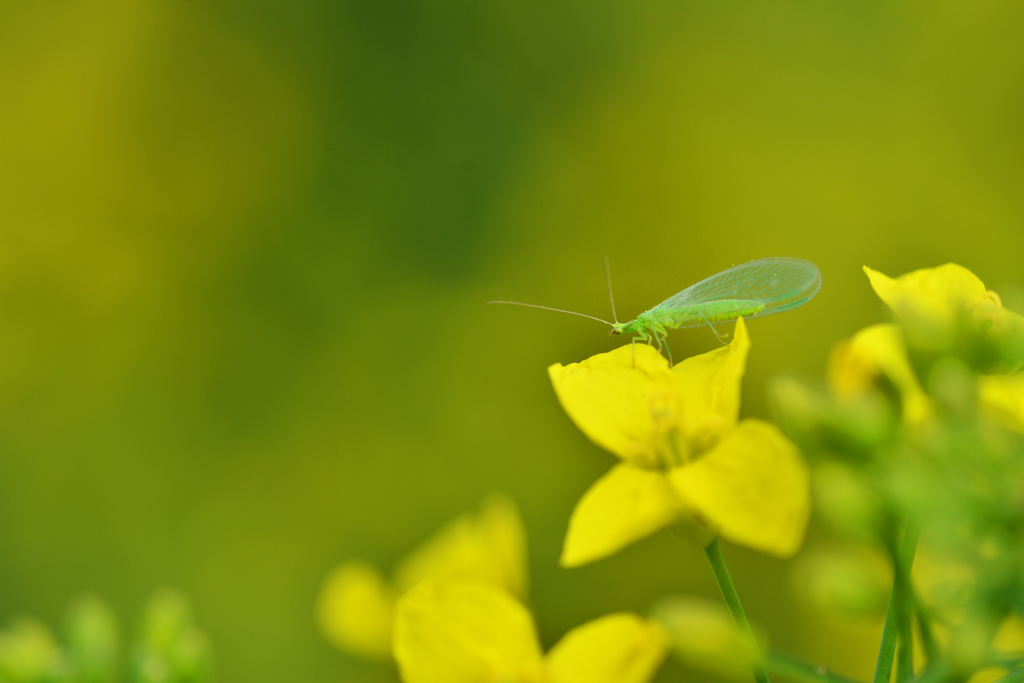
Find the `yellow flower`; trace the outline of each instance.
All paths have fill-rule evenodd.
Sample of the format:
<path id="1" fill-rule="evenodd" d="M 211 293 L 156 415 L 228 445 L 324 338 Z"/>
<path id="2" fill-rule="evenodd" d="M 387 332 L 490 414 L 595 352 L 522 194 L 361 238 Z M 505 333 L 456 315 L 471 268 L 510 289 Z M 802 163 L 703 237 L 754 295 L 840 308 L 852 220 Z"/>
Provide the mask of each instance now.
<path id="1" fill-rule="evenodd" d="M 661 627 L 634 614 L 620 613 L 599 618 L 569 632 L 545 656 L 540 647 L 532 617 L 525 607 L 508 593 L 491 585 L 470 582 L 429 580 L 421 583 L 399 600 L 395 625 L 394 652 L 403 680 L 410 683 L 644 683 L 652 678 L 667 653 L 667 638 Z"/>
<path id="2" fill-rule="evenodd" d="M 893 310 L 897 317 L 913 335 L 913 343 L 923 348 L 940 349 L 949 348 L 954 339 L 958 325 L 968 324 L 976 332 L 1002 338 L 1018 338 L 1024 329 L 1024 318 L 1004 308 L 998 295 L 985 287 L 981 280 L 964 267 L 952 263 L 937 267 L 914 271 L 895 279 L 864 266 L 864 270 L 876 294 Z"/>
<path id="3" fill-rule="evenodd" d="M 737 681 L 749 681 L 752 665 L 760 658 L 758 642 L 742 632 L 724 606 L 719 603 L 692 597 L 673 597 L 662 600 L 652 611 L 652 619 L 662 626 L 668 637 L 670 647 L 675 657 L 691 668 L 708 672 L 719 678 Z"/>
<path id="4" fill-rule="evenodd" d="M 391 656 L 394 612 L 397 599 L 404 593 L 426 579 L 467 579 L 495 586 L 520 596 L 525 596 L 527 585 L 525 535 L 513 501 L 503 496 L 493 495 L 485 501 L 479 514 L 458 517 L 405 559 L 394 572 L 394 582 L 389 582 L 378 569 L 362 561 L 349 561 L 336 568 L 326 579 L 320 593 L 317 608 L 320 627 L 330 641 L 347 652 L 372 658 L 387 658 Z"/>
<path id="5" fill-rule="evenodd" d="M 956 264 L 948 264 L 935 268 L 918 270 L 894 279 L 864 266 L 865 271 L 876 293 L 896 314 L 903 324 L 902 331 L 894 326 L 875 326 L 861 332 L 858 336 L 871 336 L 859 343 L 861 358 L 869 358 L 868 364 L 889 377 L 903 397 L 904 417 L 909 424 L 920 423 L 930 412 L 929 402 L 917 382 L 907 360 L 902 335 L 911 335 L 910 341 L 922 348 L 948 348 L 956 335 L 958 325 L 967 327 L 972 332 L 995 340 L 1014 370 L 1019 365 L 1020 353 L 1012 350 L 1020 347 L 1024 338 L 1024 317 L 1003 307 L 999 295 L 989 289 L 970 271 Z M 1000 426 L 1016 433 L 1024 433 L 1024 374 L 1008 375 L 999 374 L 980 375 L 978 379 L 978 397 L 982 412 Z M 847 362 L 845 376 L 848 380 L 857 371 Z M 887 332 L 868 332 L 877 328 L 893 328 Z"/>
<path id="6" fill-rule="evenodd" d="M 899 392 L 901 398 L 903 418 L 908 425 L 921 425 L 932 413 L 932 406 L 929 398 L 922 388 L 910 363 L 903 340 L 901 328 L 894 324 L 877 324 L 864 329 L 857 333 L 849 340 L 837 344 L 830 357 L 827 376 L 829 385 L 839 397 L 846 398 L 857 395 L 874 386 L 879 375 L 885 376 Z"/>
<path id="7" fill-rule="evenodd" d="M 667 361 L 649 345 L 635 346 L 626 346 L 570 366 L 553 365 L 548 370 L 560 402 L 573 421 L 593 442 L 618 456 L 622 461 L 593 485 L 576 506 L 571 518 L 561 560 L 563 566 L 577 566 L 611 554 L 628 544 L 669 525 L 705 545 L 717 535 L 746 546 L 781 556 L 793 555 L 801 543 L 809 512 L 808 472 L 795 447 L 771 424 L 751 419 L 739 421 L 740 386 L 750 342 L 743 320 L 738 320 L 732 344 L 686 360 L 670 368 Z"/>

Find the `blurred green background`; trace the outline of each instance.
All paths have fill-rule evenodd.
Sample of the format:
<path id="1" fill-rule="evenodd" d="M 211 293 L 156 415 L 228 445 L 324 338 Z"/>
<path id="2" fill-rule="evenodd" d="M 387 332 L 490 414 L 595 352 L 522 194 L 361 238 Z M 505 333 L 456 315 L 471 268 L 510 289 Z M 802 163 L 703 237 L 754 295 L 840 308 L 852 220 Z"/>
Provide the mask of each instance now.
<path id="1" fill-rule="evenodd" d="M 69 599 L 85 589 L 104 595 L 129 622 L 158 585 L 173 585 L 187 593 L 214 644 L 221 681 L 395 681 L 394 671 L 337 653 L 317 633 L 312 610 L 320 580 L 339 560 L 360 556 L 386 568 L 435 529 L 497 489 L 516 498 L 530 532 L 533 605 L 546 646 L 572 626 L 614 609 L 642 610 L 665 593 L 717 594 L 702 554 L 661 533 L 608 560 L 571 572 L 556 565 L 566 521 L 578 497 L 614 460 L 582 437 L 559 408 L 544 371 L 549 364 L 574 362 L 621 344 L 591 320 L 482 303 L 505 298 L 609 315 L 600 258 L 610 256 L 619 314 L 625 319 L 727 266 L 766 256 L 795 256 L 817 262 L 825 280 L 819 297 L 798 311 L 754 321 L 744 413 L 769 417 L 764 385 L 778 371 L 820 378 L 831 344 L 884 315 L 860 268 L 865 263 L 891 275 L 956 260 L 1014 303 L 1024 275 L 1024 5 L 1018 2 L 786 2 L 762 3 L 350 0 L 346 2 L 100 0 L 0 4 L 0 619 L 27 612 L 56 624 Z M 879 625 L 823 621 L 795 600 L 787 564 L 728 546 L 726 553 L 749 612 L 778 646 L 851 675 L 870 676 Z M 717 347 L 714 336 L 698 329 L 669 335 L 676 359 Z M 669 664 L 658 681 L 699 679 Z"/>

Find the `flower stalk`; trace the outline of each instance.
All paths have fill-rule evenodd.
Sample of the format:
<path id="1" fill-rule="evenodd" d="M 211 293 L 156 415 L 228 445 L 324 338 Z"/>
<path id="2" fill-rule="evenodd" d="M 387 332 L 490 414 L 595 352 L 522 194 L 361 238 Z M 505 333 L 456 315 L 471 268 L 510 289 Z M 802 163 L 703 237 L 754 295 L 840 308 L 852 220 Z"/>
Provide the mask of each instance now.
<path id="1" fill-rule="evenodd" d="M 899 655 L 897 659 L 897 683 L 913 680 L 912 644 L 912 590 L 910 584 L 910 572 L 913 562 L 920 530 L 916 524 L 908 522 L 904 531 L 903 538 L 895 555 L 893 584 L 887 609 L 879 651 L 872 683 L 888 683 L 892 672 L 893 660 L 899 641 Z"/>
<path id="2" fill-rule="evenodd" d="M 737 626 L 745 637 L 749 638 L 752 643 L 756 643 L 752 630 L 746 616 L 737 592 L 733 584 L 720 547 L 719 539 L 716 537 L 714 541 L 705 547 L 705 553 L 711 566 L 728 608 Z M 771 683 L 762 657 L 758 651 L 752 663 L 754 678 L 757 683 Z"/>

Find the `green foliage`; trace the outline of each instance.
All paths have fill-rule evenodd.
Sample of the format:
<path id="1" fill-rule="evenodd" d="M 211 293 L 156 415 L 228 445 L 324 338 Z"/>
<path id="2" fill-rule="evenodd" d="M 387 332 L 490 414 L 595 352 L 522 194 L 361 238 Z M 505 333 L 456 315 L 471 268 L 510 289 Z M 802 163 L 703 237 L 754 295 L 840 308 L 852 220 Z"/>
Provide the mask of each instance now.
<path id="1" fill-rule="evenodd" d="M 109 607 L 93 595 L 80 598 L 69 607 L 62 639 L 58 641 L 41 621 L 28 618 L 18 619 L 0 634 L 0 683 L 157 683 L 207 683 L 213 680 L 212 653 L 206 637 L 194 624 L 187 602 L 179 594 L 166 590 L 157 594 L 146 607 L 139 633 L 135 639 L 127 674 L 117 622 Z"/>
<path id="2" fill-rule="evenodd" d="M 943 279 L 954 266 L 911 274 L 876 289 L 897 314 L 897 328 L 878 335 L 867 329 L 833 353 L 827 389 L 788 378 L 776 381 L 773 392 L 781 426 L 813 462 L 812 480 L 816 511 L 840 536 L 886 552 L 896 576 L 876 678 L 887 679 L 885 638 L 901 640 L 897 680 L 911 677 L 911 616 L 915 617 L 926 658 L 925 674 L 941 681 L 967 678 L 983 668 L 1013 661 L 1024 647 L 1018 621 L 1024 609 L 1024 438 L 1012 425 L 1019 392 L 1014 374 L 1020 359 L 1020 318 L 1002 307 L 993 292 L 972 299 L 961 285 Z M 869 566 L 847 557 L 841 562 L 819 562 L 803 588 L 867 607 L 873 602 Z M 920 562 L 910 575 L 918 533 Z M 960 278 L 977 280 L 962 268 L 955 274 Z"/>

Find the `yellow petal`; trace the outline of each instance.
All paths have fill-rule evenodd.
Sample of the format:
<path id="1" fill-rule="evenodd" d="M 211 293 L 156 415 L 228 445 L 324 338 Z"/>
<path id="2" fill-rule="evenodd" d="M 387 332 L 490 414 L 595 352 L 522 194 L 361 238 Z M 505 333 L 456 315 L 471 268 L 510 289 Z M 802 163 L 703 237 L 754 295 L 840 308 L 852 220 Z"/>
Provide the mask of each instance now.
<path id="1" fill-rule="evenodd" d="M 404 683 L 489 683 L 493 681 L 514 681 L 518 683 L 540 683 L 542 674 L 542 657 L 532 618 L 527 610 L 507 592 L 485 584 L 450 581 L 427 580 L 422 582 L 403 596 L 398 603 L 395 622 L 394 652 Z"/>
<path id="2" fill-rule="evenodd" d="M 902 321 L 911 323 L 932 346 L 944 345 L 950 340 L 957 322 L 966 314 L 972 313 L 975 307 L 988 300 L 984 284 L 973 273 L 959 265 L 951 263 L 939 267 L 917 270 L 894 279 L 864 266 L 864 270 L 875 292 L 896 314 Z"/>
<path id="3" fill-rule="evenodd" d="M 933 318 L 955 322 L 956 309 L 972 308 L 986 298 L 986 289 L 981 280 L 967 269 L 957 264 L 950 263 L 938 267 L 917 270 L 894 279 L 864 265 L 864 270 L 877 295 L 900 316 L 926 313 Z"/>
<path id="4" fill-rule="evenodd" d="M 519 596 L 524 596 L 527 581 L 525 533 L 513 502 L 505 496 L 495 495 L 486 500 L 479 514 L 462 516 L 450 523 L 407 557 L 395 572 L 396 584 L 403 592 L 426 578 L 473 580 L 491 584 L 508 590 Z"/>
<path id="5" fill-rule="evenodd" d="M 580 500 L 572 514 L 560 562 L 565 567 L 578 566 L 612 554 L 628 544 L 647 536 L 671 523 L 678 515 L 678 503 L 663 472 L 642 469 L 625 464 L 618 464 L 591 487 Z"/>
<path id="6" fill-rule="evenodd" d="M 373 658 L 389 658 L 391 653 L 391 632 L 395 597 L 378 570 L 365 562 L 354 561 L 343 564 L 330 573 L 323 584 L 318 600 L 317 611 L 319 624 L 326 637 L 337 646 L 351 653 Z"/>
<path id="7" fill-rule="evenodd" d="M 920 425 L 931 413 L 932 409 L 927 394 L 923 391 L 909 362 L 900 327 L 894 324 L 879 324 L 863 329 L 846 342 L 837 346 L 830 359 L 828 373 L 829 385 L 841 396 L 852 396 L 874 385 L 876 377 L 881 374 L 888 378 L 900 393 L 904 420 L 909 424 Z"/>
<path id="8" fill-rule="evenodd" d="M 514 502 L 510 497 L 500 494 L 493 494 L 484 501 L 480 517 L 480 525 L 484 542 L 496 564 L 501 570 L 501 584 L 514 595 L 525 598 L 528 586 L 526 533 Z"/>
<path id="9" fill-rule="evenodd" d="M 674 654 L 687 665 L 696 669 L 706 671 L 727 679 L 749 681 L 751 674 L 751 668 L 758 655 L 757 644 L 737 628 L 731 616 L 723 605 L 698 598 L 676 597 L 663 600 L 653 609 L 652 618 L 662 625 Z"/>
<path id="10" fill-rule="evenodd" d="M 982 412 L 990 419 L 1007 430 L 1020 434 L 1024 434 L 1024 373 L 1011 376 L 992 375 L 979 377 L 979 401 Z"/>
<path id="11" fill-rule="evenodd" d="M 629 344 L 609 353 L 599 354 L 579 363 L 564 366 L 556 364 L 549 367 L 549 375 L 561 404 L 574 423 L 596 444 L 622 458 L 651 466 L 657 464 L 659 451 L 663 448 L 664 435 L 668 428 L 676 426 L 678 397 L 667 360 L 649 345 L 639 344 L 635 345 L 635 368 L 633 344 Z"/>
<path id="12" fill-rule="evenodd" d="M 672 368 L 678 390 L 683 397 L 682 430 L 687 437 L 698 444 L 705 443 L 709 445 L 722 433 L 729 430 L 736 424 L 739 412 L 741 383 L 751 342 L 744 322 L 741 317 L 736 323 L 733 340 L 729 345 L 682 361 Z"/>
<path id="13" fill-rule="evenodd" d="M 651 680 L 667 654 L 667 638 L 661 627 L 634 614 L 621 613 L 602 617 L 570 631 L 552 648 L 547 661 L 547 683 L 645 683 Z"/>
<path id="14" fill-rule="evenodd" d="M 708 525 L 730 541 L 779 556 L 790 556 L 796 552 L 802 541 L 810 509 L 808 470 L 796 448 L 773 425 L 757 420 L 745 420 L 712 450 L 692 464 L 672 470 L 669 475 L 673 486 L 688 506 L 693 506 Z"/>

